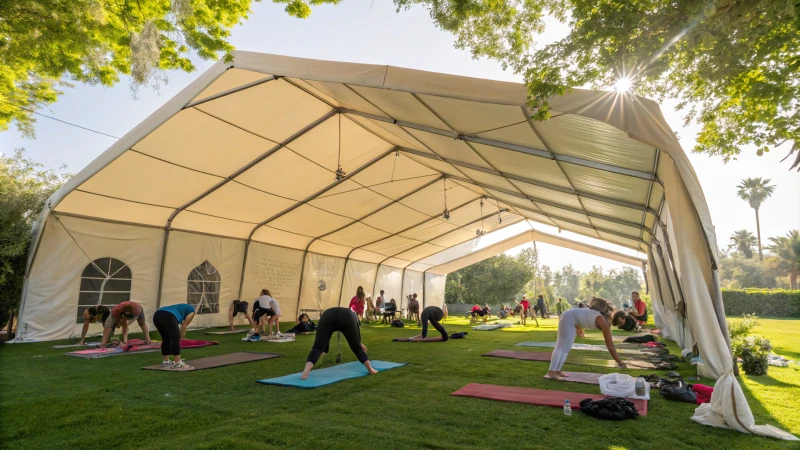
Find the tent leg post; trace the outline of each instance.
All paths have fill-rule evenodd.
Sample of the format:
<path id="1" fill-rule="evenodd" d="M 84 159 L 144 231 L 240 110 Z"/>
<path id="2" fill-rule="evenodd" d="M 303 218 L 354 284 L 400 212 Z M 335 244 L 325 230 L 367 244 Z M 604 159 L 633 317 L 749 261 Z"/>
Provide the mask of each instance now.
<path id="1" fill-rule="evenodd" d="M 157 309 L 161 307 L 162 294 L 163 282 L 167 252 L 170 230 L 169 224 L 165 228 L 164 241 L 162 249 L 160 269 L 159 276 L 157 297 L 156 308 Z"/>
<path id="2" fill-rule="evenodd" d="M 237 298 L 240 300 L 242 299 L 243 289 L 243 284 L 245 276 L 245 273 L 249 251 L 249 247 L 251 242 L 249 238 L 245 243 L 245 247 L 243 256 L 242 267 L 238 292 Z"/>
<path id="3" fill-rule="evenodd" d="M 300 307 L 302 295 L 303 285 L 303 281 L 306 258 L 308 253 L 308 246 L 304 252 L 301 266 L 301 270 L 299 280 L 298 296 L 297 299 L 296 314 L 300 315 Z"/>
<path id="4" fill-rule="evenodd" d="M 345 260 L 343 273 L 340 285 L 340 298 L 338 304 L 341 308 L 341 301 L 343 293 L 343 286 L 346 275 L 347 267 L 349 260 L 349 258 L 352 253 L 355 249 L 356 248 L 352 248 L 346 257 Z"/>

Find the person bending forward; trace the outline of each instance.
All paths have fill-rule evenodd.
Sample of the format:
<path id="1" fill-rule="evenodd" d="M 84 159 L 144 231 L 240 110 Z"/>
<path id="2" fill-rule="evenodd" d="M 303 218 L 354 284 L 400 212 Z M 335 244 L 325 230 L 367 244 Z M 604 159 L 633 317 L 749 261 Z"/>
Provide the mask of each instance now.
<path id="1" fill-rule="evenodd" d="M 101 343 L 101 348 L 105 348 L 108 343 L 110 337 L 117 326 L 121 325 L 122 329 L 122 344 L 127 346 L 128 336 L 128 328 L 129 322 L 137 321 L 144 335 L 146 344 L 150 344 L 149 330 L 145 320 L 145 314 L 142 306 L 138 303 L 131 301 L 126 301 L 120 303 L 113 308 L 104 324 L 104 331 Z"/>
<path id="2" fill-rule="evenodd" d="M 599 329 L 603 333 L 605 344 L 613 358 L 621 368 L 627 367 L 620 359 L 613 342 L 609 321 L 615 309 L 607 301 L 601 298 L 593 297 L 588 308 L 576 308 L 566 311 L 559 320 L 557 340 L 555 347 L 552 353 L 550 367 L 547 376 L 553 379 L 560 380 L 568 376 L 561 370 L 577 336 L 583 337 L 583 329 Z"/>
<path id="3" fill-rule="evenodd" d="M 193 306 L 186 304 L 176 304 L 163 307 L 157 310 L 153 317 L 153 322 L 158 331 L 161 336 L 162 342 L 161 346 L 162 360 L 162 367 L 187 370 L 194 369 L 182 360 L 180 354 L 180 346 L 181 340 L 185 338 L 186 331 L 188 326 L 191 322 L 195 315 L 195 310 Z M 170 361 L 170 356 L 174 356 L 174 361 Z"/>
<path id="4" fill-rule="evenodd" d="M 304 370 L 299 378 L 303 380 L 307 379 L 311 370 L 322 355 L 328 353 L 330 340 L 334 332 L 340 331 L 347 341 L 350 348 L 359 360 L 367 369 L 370 374 L 378 373 L 372 367 L 367 355 L 367 348 L 361 342 L 360 328 L 359 321 L 355 313 L 347 307 L 332 307 L 323 312 L 317 324 L 317 330 L 313 346 L 308 356 Z"/>
<path id="5" fill-rule="evenodd" d="M 229 320 L 230 330 L 233 331 L 235 330 L 234 325 L 234 319 L 239 313 L 243 314 L 245 318 L 251 326 L 251 330 L 254 326 L 252 319 L 248 310 L 248 301 L 233 300 L 229 308 Z"/>
<path id="6" fill-rule="evenodd" d="M 441 335 L 440 341 L 447 341 L 449 338 L 445 328 L 438 322 L 444 319 L 444 312 L 441 308 L 434 306 L 428 306 L 421 313 L 420 319 L 422 326 L 422 332 L 420 335 L 412 337 L 411 339 L 426 339 L 428 332 L 428 323 L 430 323 Z"/>
<path id="7" fill-rule="evenodd" d="M 110 311 L 106 306 L 98 305 L 89 308 L 83 312 L 84 325 L 83 326 L 80 340 L 77 345 L 84 345 L 84 342 L 90 323 L 104 323 L 110 315 Z"/>

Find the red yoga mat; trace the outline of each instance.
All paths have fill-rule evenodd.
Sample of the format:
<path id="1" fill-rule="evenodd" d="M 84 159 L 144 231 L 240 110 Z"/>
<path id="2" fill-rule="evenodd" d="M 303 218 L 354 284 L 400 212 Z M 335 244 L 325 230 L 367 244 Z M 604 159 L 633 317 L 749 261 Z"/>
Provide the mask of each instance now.
<path id="1" fill-rule="evenodd" d="M 580 409 L 579 402 L 589 397 L 593 400 L 599 400 L 606 397 L 601 394 L 591 394 L 545 390 L 530 388 L 471 383 L 451 394 L 451 395 L 528 404 L 563 408 L 565 400 L 569 399 L 572 409 Z M 639 399 L 626 399 L 633 403 L 640 415 L 646 416 L 648 412 L 648 401 Z"/>

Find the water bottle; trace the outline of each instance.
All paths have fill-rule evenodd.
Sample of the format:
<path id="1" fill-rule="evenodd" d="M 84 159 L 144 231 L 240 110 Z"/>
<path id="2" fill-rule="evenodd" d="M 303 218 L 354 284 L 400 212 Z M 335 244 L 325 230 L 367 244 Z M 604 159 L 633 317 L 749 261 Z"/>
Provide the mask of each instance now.
<path id="1" fill-rule="evenodd" d="M 571 408 L 569 399 L 566 399 L 564 403 L 564 415 L 569 416 L 571 416 L 572 411 Z"/>
<path id="2" fill-rule="evenodd" d="M 635 394 L 640 397 L 643 397 L 646 393 L 645 385 L 645 381 L 643 377 L 639 376 L 636 380 L 635 385 Z"/>

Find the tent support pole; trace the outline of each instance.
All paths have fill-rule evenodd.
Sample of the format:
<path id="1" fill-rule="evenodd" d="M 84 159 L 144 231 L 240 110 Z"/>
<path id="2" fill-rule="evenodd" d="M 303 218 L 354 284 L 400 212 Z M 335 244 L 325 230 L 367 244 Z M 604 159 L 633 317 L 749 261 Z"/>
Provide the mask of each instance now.
<path id="1" fill-rule="evenodd" d="M 351 255 L 354 250 L 352 248 L 346 257 L 345 260 L 343 273 L 340 285 L 340 298 L 338 304 L 341 308 L 341 301 L 343 294 L 343 286 L 346 275 L 347 267 L 349 260 L 350 255 Z"/>
<path id="2" fill-rule="evenodd" d="M 659 221 L 661 226 L 667 251 L 668 256 L 672 265 L 673 273 L 679 293 L 681 300 L 685 303 L 685 297 L 683 293 L 681 282 L 677 272 L 677 268 L 675 264 L 675 259 L 673 255 L 667 230 L 666 225 Z"/>
<path id="3" fill-rule="evenodd" d="M 426 269 L 423 273 L 422 294 L 422 308 L 423 310 L 426 306 L 426 275 L 428 270 L 430 270 L 431 269 Z"/>
<path id="4" fill-rule="evenodd" d="M 404 291 L 404 281 L 407 268 L 403 268 L 402 270 L 401 279 L 400 296 L 401 308 L 402 306 L 402 298 L 403 300 L 405 294 Z"/>
<path id="5" fill-rule="evenodd" d="M 303 282 L 304 272 L 306 260 L 308 253 L 308 249 L 307 247 L 303 254 L 300 276 L 299 280 L 299 284 L 296 308 L 296 312 L 299 316 L 303 287 Z"/>

